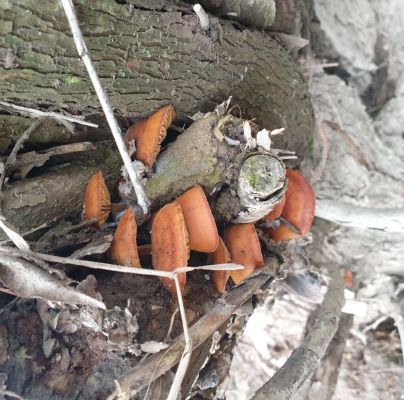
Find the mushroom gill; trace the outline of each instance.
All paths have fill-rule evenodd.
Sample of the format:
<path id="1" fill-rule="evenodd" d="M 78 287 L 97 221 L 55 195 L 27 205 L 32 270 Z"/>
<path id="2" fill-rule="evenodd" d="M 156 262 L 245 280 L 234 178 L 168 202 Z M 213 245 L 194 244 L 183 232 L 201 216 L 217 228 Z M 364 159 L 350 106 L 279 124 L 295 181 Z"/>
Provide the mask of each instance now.
<path id="1" fill-rule="evenodd" d="M 131 126 L 128 130 L 125 136 L 125 140 L 131 156 L 143 162 L 147 167 L 151 168 L 153 165 L 160 150 L 161 144 L 165 137 L 167 129 L 172 122 L 175 116 L 175 111 L 172 105 L 166 105 L 146 119 L 141 120 Z M 135 141 L 136 149 L 135 151 L 131 150 L 135 148 L 132 144 L 133 139 Z"/>

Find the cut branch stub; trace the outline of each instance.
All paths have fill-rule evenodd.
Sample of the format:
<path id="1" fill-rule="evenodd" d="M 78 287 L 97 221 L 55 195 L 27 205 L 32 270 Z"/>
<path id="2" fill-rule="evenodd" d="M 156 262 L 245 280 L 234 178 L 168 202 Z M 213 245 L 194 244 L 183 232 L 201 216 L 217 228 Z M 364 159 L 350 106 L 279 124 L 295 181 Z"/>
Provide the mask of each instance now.
<path id="1" fill-rule="evenodd" d="M 140 267 L 140 263 L 136 241 L 137 239 L 137 225 L 135 215 L 132 208 L 129 208 L 122 217 L 115 232 L 111 246 L 111 256 L 114 261 L 120 265 L 136 267 Z"/>
<path id="2" fill-rule="evenodd" d="M 189 257 L 188 236 L 184 219 L 180 205 L 176 202 L 172 202 L 165 206 L 157 212 L 153 220 L 151 231 L 152 247 L 152 260 L 153 268 L 157 270 L 172 271 L 177 268 L 187 266 L 187 262 Z M 176 290 L 175 283 L 172 279 L 166 278 L 161 278 L 165 287 L 171 292 L 174 298 L 176 298 Z M 184 295 L 186 279 L 186 273 L 180 273 L 178 276 L 182 295 Z"/>
<path id="3" fill-rule="evenodd" d="M 309 232 L 314 218 L 315 196 L 312 188 L 310 184 L 300 172 L 294 170 L 288 169 L 286 173 L 286 176 L 288 180 L 288 185 L 285 196 L 285 204 L 283 208 L 281 216 L 300 231 L 300 234 L 293 231 L 283 224 L 282 223 L 278 229 L 268 229 L 267 231 L 270 236 L 276 241 L 286 240 L 298 238 L 307 235 Z"/>
<path id="4" fill-rule="evenodd" d="M 246 224 L 237 224 L 229 226 L 225 230 L 225 235 L 224 239 L 231 256 L 231 261 L 242 265 L 246 268 L 239 270 L 230 271 L 230 275 L 235 284 L 239 284 L 245 279 L 258 267 L 262 267 L 264 263 L 258 236 L 254 224 L 250 223 Z"/>
<path id="5" fill-rule="evenodd" d="M 129 151 L 130 155 L 143 162 L 147 167 L 151 168 L 153 165 L 160 150 L 161 143 L 165 138 L 167 129 L 172 122 L 175 116 L 175 111 L 172 105 L 167 105 L 156 112 L 146 119 L 144 119 L 136 123 L 129 128 L 125 136 L 125 141 Z M 132 141 L 135 141 L 136 146 L 133 146 Z"/>
<path id="6" fill-rule="evenodd" d="M 107 219 L 109 215 L 111 208 L 111 204 L 110 195 L 107 187 L 104 180 L 101 170 L 92 176 L 89 181 L 86 190 L 84 198 L 83 207 L 83 217 L 87 220 L 95 218 L 97 221 L 97 226 L 100 227 Z"/>
<path id="7" fill-rule="evenodd" d="M 216 224 L 208 202 L 204 192 L 200 186 L 197 185 L 188 190 L 176 199 L 181 207 L 189 237 L 189 246 L 190 250 L 208 253 L 211 253 L 215 251 L 219 243 L 219 237 Z"/>
<path id="8" fill-rule="evenodd" d="M 229 252 L 223 240 L 219 236 L 219 243 L 217 248 L 210 256 L 212 264 L 220 264 L 227 263 L 231 262 L 231 257 Z M 213 271 L 213 280 L 216 290 L 220 293 L 225 293 L 226 289 L 226 284 L 230 276 L 230 271 L 223 270 L 219 271 Z"/>
<path id="9" fill-rule="evenodd" d="M 240 212 L 233 218 L 232 222 L 239 223 L 245 223 L 254 222 L 260 219 L 268 213 L 283 198 L 286 188 L 284 163 L 274 154 L 258 154 L 251 155 L 245 159 L 241 167 L 238 182 L 238 189 L 237 194 L 241 208 Z"/>

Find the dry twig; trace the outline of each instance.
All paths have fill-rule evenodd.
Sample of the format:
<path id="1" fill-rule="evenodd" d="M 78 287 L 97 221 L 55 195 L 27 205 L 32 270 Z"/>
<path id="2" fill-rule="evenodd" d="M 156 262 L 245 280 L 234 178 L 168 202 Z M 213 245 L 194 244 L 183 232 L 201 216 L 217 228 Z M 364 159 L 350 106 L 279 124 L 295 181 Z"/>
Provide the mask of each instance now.
<path id="1" fill-rule="evenodd" d="M 59 122 L 63 123 L 65 121 L 71 122 L 82 125 L 98 128 L 97 124 L 85 121 L 82 117 L 77 117 L 54 112 L 46 112 L 39 110 L 34 109 L 16 105 L 6 102 L 0 101 L 0 107 L 10 112 L 16 112 L 22 115 L 27 116 L 34 118 L 46 118 L 46 117 L 54 119 Z"/>
<path id="2" fill-rule="evenodd" d="M 0 192 L 1 190 L 3 185 L 6 177 L 7 171 L 7 167 L 13 164 L 16 160 L 17 155 L 19 150 L 23 147 L 24 142 L 28 139 L 31 133 L 42 123 L 43 119 L 44 118 L 40 118 L 36 120 L 30 125 L 30 126 L 20 137 L 15 144 L 13 148 L 4 165 L 4 169 L 1 175 L 0 182 Z"/>

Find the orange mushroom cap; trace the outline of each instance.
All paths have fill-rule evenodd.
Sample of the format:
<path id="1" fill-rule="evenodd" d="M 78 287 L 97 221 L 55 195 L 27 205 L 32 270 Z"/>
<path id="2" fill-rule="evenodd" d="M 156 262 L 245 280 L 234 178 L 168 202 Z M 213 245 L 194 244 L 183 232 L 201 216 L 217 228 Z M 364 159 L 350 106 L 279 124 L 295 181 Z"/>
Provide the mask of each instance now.
<path id="1" fill-rule="evenodd" d="M 284 195 L 280 202 L 275 205 L 272 211 L 271 211 L 262 219 L 265 221 L 273 221 L 279 218 L 281 215 L 285 204 L 286 198 Z"/>
<path id="2" fill-rule="evenodd" d="M 238 270 L 230 271 L 230 275 L 234 283 L 238 284 L 248 277 L 257 267 L 262 267 L 264 263 L 258 236 L 254 224 L 250 223 L 245 224 L 238 224 L 232 225 L 226 228 L 225 231 L 224 241 L 230 253 L 232 262 L 240 264 L 244 266 L 244 270 Z"/>
<path id="3" fill-rule="evenodd" d="M 166 135 L 166 131 L 172 122 L 175 116 L 175 111 L 172 105 L 168 105 L 163 107 L 148 118 L 140 121 L 131 126 L 128 130 L 125 136 L 125 142 L 130 149 L 130 142 L 135 139 L 136 147 L 135 158 L 141 161 L 150 168 L 152 167 L 160 150 L 161 143 L 164 139 Z"/>
<path id="4" fill-rule="evenodd" d="M 214 252 L 210 254 L 211 262 L 214 264 L 221 264 L 228 263 L 232 260 L 229 252 L 225 245 L 224 241 L 219 237 L 219 243 L 217 248 Z M 221 271 L 213 271 L 213 280 L 216 290 L 220 293 L 225 293 L 226 284 L 230 276 L 230 270 L 223 270 Z"/>
<path id="5" fill-rule="evenodd" d="M 137 234 L 137 225 L 135 215 L 133 209 L 129 208 L 122 217 L 115 232 L 111 246 L 111 254 L 112 258 L 117 264 L 139 268 L 140 264 L 138 253 L 136 240 Z"/>
<path id="6" fill-rule="evenodd" d="M 157 270 L 172 271 L 177 268 L 187 266 L 188 256 L 189 258 L 188 236 L 184 219 L 180 206 L 176 201 L 168 204 L 158 211 L 153 220 L 151 231 L 152 247 L 152 260 L 153 268 Z M 161 278 L 165 287 L 172 293 L 173 297 L 176 297 L 176 289 L 174 280 L 167 278 Z M 184 295 L 186 279 L 186 273 L 180 273 L 178 276 L 182 295 Z"/>
<path id="7" fill-rule="evenodd" d="M 300 230 L 301 234 L 296 233 L 292 231 L 284 225 L 282 225 L 276 229 L 268 229 L 268 232 L 275 241 L 287 240 L 302 237 L 308 234 L 314 218 L 315 196 L 312 188 L 310 184 L 300 172 L 290 169 L 286 170 L 286 176 L 288 180 L 288 186 L 285 195 L 285 204 L 281 216 L 291 224 Z"/>
<path id="8" fill-rule="evenodd" d="M 214 252 L 218 246 L 219 242 L 219 237 L 216 224 L 204 192 L 200 186 L 196 185 L 178 197 L 176 200 L 181 207 L 189 237 L 189 246 L 191 250 L 208 253 Z"/>
<path id="9" fill-rule="evenodd" d="M 83 203 L 83 215 L 84 219 L 88 219 L 97 218 L 97 226 L 100 227 L 107 219 L 109 215 L 111 207 L 111 203 L 110 196 L 109 192 L 104 180 L 101 170 L 92 176 L 89 181 L 86 190 Z"/>

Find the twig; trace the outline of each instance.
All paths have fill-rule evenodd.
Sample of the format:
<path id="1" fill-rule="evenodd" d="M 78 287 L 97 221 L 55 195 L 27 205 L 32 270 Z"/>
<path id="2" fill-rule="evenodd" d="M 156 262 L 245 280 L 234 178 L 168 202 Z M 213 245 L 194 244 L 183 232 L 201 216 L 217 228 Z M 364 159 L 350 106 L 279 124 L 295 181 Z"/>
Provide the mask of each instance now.
<path id="1" fill-rule="evenodd" d="M 372 229 L 393 232 L 404 232 L 404 208 L 381 208 L 361 207 L 341 202 L 329 200 L 316 200 L 315 215 L 320 218 L 328 220 L 338 224 L 366 229 Z"/>
<path id="2" fill-rule="evenodd" d="M 48 117 L 54 119 L 58 121 L 67 121 L 91 127 L 98 128 L 97 124 L 85 121 L 82 117 L 76 117 L 59 113 L 53 112 L 46 112 L 39 110 L 34 109 L 20 106 L 5 102 L 0 101 L 0 106 L 4 109 L 10 112 L 15 111 L 22 115 L 27 116 L 34 118 L 42 117 L 44 118 Z"/>
<path id="3" fill-rule="evenodd" d="M 144 213 L 148 214 L 149 201 L 145 192 L 139 180 L 138 174 L 133 165 L 122 137 L 120 129 L 115 118 L 106 93 L 102 87 L 91 59 L 79 26 L 77 18 L 74 10 L 74 6 L 71 0 L 61 0 L 62 5 L 66 14 L 78 53 L 86 68 L 99 100 L 116 143 L 118 149 L 131 181 L 136 194 L 138 203 L 141 207 Z"/>
<path id="4" fill-rule="evenodd" d="M 177 306 L 171 317 L 169 327 L 167 331 L 166 338 L 166 340 L 169 340 L 174 325 L 175 319 L 176 316 L 179 310 L 179 309 Z"/>
<path id="5" fill-rule="evenodd" d="M 272 278 L 264 272 L 259 275 L 249 279 L 243 284 L 235 288 L 219 299 L 208 313 L 200 319 L 190 328 L 189 333 L 194 349 L 198 347 L 203 343 L 228 320 L 235 311 L 238 308 L 247 301 L 256 290 L 267 284 Z M 118 380 L 121 390 L 128 395 L 133 396 L 145 387 L 149 381 L 148 377 L 154 373 L 155 380 L 177 364 L 181 359 L 183 352 L 183 335 L 181 335 L 172 346 L 162 352 L 152 355 L 143 362 L 130 370 L 122 377 Z M 268 264 L 278 263 L 275 259 L 267 259 L 266 264 L 269 269 L 277 267 Z M 113 393 L 108 399 L 115 398 Z"/>
<path id="6" fill-rule="evenodd" d="M 330 272 L 331 280 L 323 302 L 318 313 L 316 322 L 314 326 L 306 336 L 303 342 L 292 354 L 285 363 L 268 382 L 257 391 L 252 400 L 265 400 L 269 399 L 278 400 L 288 400 L 294 398 L 300 389 L 311 377 L 318 367 L 320 362 L 337 330 L 341 314 L 341 310 L 344 302 L 344 293 L 343 280 L 339 270 L 335 267 L 330 267 Z"/>
<path id="7" fill-rule="evenodd" d="M 44 118 L 40 118 L 36 120 L 30 125 L 30 126 L 20 137 L 15 144 L 13 148 L 4 165 L 4 169 L 0 179 L 0 192 L 1 190 L 3 185 L 7 174 L 7 167 L 15 162 L 18 152 L 22 147 L 24 143 L 29 137 L 32 132 L 43 122 Z"/>

